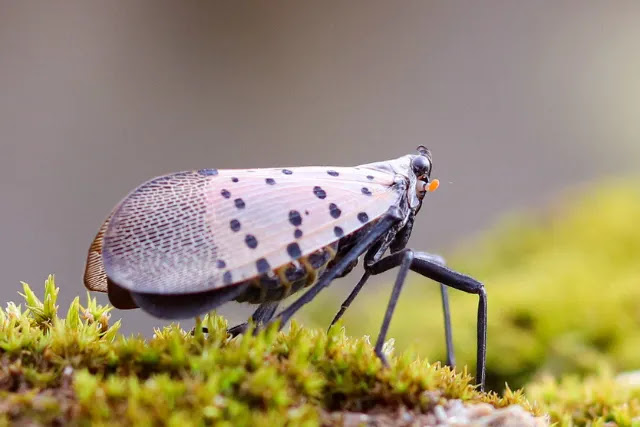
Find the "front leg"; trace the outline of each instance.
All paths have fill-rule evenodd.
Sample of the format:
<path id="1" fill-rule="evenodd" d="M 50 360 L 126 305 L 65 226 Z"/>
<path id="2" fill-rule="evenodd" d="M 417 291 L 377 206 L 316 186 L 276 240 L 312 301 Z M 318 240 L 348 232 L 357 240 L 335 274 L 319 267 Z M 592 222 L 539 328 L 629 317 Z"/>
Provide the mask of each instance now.
<path id="1" fill-rule="evenodd" d="M 400 292 L 406 278 L 408 268 L 439 283 L 468 293 L 477 294 L 479 298 L 477 321 L 477 367 L 476 382 L 480 386 L 480 390 L 484 390 L 485 376 L 486 353 L 487 313 L 487 299 L 486 292 L 482 283 L 468 276 L 454 271 L 439 263 L 429 254 L 421 252 L 415 252 L 410 249 L 404 249 L 388 256 L 371 265 L 369 271 L 373 274 L 379 274 L 400 265 L 400 270 L 395 283 L 376 345 L 376 352 L 385 363 L 385 359 L 381 351 L 395 306 Z"/>

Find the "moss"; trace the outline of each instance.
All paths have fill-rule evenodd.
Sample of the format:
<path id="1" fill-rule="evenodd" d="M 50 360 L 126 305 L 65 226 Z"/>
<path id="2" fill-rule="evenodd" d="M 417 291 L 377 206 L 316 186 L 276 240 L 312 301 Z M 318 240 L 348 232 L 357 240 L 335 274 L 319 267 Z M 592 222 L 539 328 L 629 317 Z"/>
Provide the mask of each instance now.
<path id="1" fill-rule="evenodd" d="M 544 216 L 518 215 L 506 219 L 492 231 L 465 245 L 464 249 L 449 257 L 449 264 L 455 269 L 472 275 L 485 283 L 489 297 L 488 363 L 487 377 L 490 387 L 499 391 L 507 381 L 512 386 L 521 387 L 533 378 L 545 374 L 575 373 L 582 375 L 595 372 L 603 365 L 619 370 L 640 368 L 640 226 L 640 187 L 637 182 L 609 182 L 578 196 L 567 196 Z M 414 348 L 419 354 L 432 360 L 444 360 L 443 326 L 438 287 L 431 281 L 412 275 L 399 301 L 389 333 L 396 341 L 399 348 Z M 475 327 L 476 297 L 451 290 L 451 299 L 454 339 L 459 365 L 475 366 Z M 371 288 L 362 294 L 345 315 L 345 324 L 351 334 L 377 334 L 390 293 L 390 286 Z M 311 304 L 308 323 L 326 325 L 333 313 L 325 307 L 340 307 L 335 295 Z"/>
<path id="2" fill-rule="evenodd" d="M 383 369 L 366 338 L 349 338 L 341 328 L 333 328 L 328 334 L 320 330 L 304 328 L 294 323 L 286 333 L 271 328 L 256 335 L 250 333 L 233 339 L 226 334 L 227 324 L 222 317 L 206 316 L 200 325 L 209 329 L 206 337 L 199 326 L 192 335 L 175 324 L 155 332 L 152 339 L 135 336 L 125 337 L 118 333 L 120 322 L 109 325 L 109 307 L 100 305 L 90 297 L 84 307 L 77 297 L 68 309 L 65 318 L 58 317 L 57 290 L 52 276 L 46 281 L 44 301 L 40 301 L 27 284 L 23 285 L 26 308 L 10 302 L 0 315 L 0 424 L 23 422 L 89 424 L 104 425 L 113 423 L 147 425 L 166 423 L 172 425 L 215 423 L 234 425 L 317 425 L 323 414 L 339 411 L 395 410 L 401 407 L 423 413 L 454 398 L 468 402 L 487 402 L 497 407 L 518 403 L 532 412 L 540 411 L 530 405 L 520 392 L 510 392 L 502 396 L 480 393 L 471 384 L 472 376 L 429 363 L 406 351 L 391 359 L 391 369 Z"/>
<path id="3" fill-rule="evenodd" d="M 587 425 L 602 426 L 606 423 L 613 423 L 618 426 L 635 426 L 640 425 L 640 385 L 636 379 L 635 383 L 626 382 L 621 379 L 617 379 L 607 370 L 583 379 L 576 375 L 566 376 L 559 380 L 551 377 L 545 377 L 527 387 L 527 394 L 530 398 L 539 402 L 550 415 L 552 420 L 562 426 L 579 425 Z"/>

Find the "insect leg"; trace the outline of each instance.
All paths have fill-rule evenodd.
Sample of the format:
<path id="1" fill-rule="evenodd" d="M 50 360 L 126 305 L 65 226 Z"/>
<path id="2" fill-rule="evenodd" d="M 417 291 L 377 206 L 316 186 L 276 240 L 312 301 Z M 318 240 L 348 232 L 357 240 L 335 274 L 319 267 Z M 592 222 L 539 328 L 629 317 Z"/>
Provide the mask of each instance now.
<path id="1" fill-rule="evenodd" d="M 347 298 L 341 305 L 340 309 L 333 319 L 329 327 L 329 329 L 341 318 L 346 310 L 357 296 L 371 275 L 368 269 L 369 266 L 382 257 L 392 242 L 394 236 L 389 234 L 385 238 L 377 241 L 366 253 L 364 259 L 365 272 L 357 284 Z"/>
<path id="2" fill-rule="evenodd" d="M 392 207 L 353 248 L 329 270 L 324 273 L 317 282 L 304 294 L 283 311 L 277 315 L 275 320 L 280 320 L 280 327 L 284 326 L 292 316 L 296 312 L 304 305 L 310 301 L 348 266 L 356 259 L 371 247 L 380 238 L 390 231 L 395 224 L 402 219 L 402 215 L 397 207 Z"/>
<path id="3" fill-rule="evenodd" d="M 422 275 L 449 287 L 455 288 L 464 292 L 479 295 L 477 318 L 477 368 L 476 381 L 480 386 L 483 391 L 485 380 L 486 352 L 487 318 L 487 295 L 482 283 L 466 275 L 454 271 L 434 261 L 431 255 L 421 252 L 413 252 L 413 260 L 410 265 L 410 269 Z M 385 257 L 371 266 L 371 274 L 378 274 L 402 264 L 407 251 L 406 249 Z"/>
<path id="4" fill-rule="evenodd" d="M 400 269 L 396 278 L 392 292 L 378 337 L 374 350 L 385 366 L 388 366 L 388 362 L 382 350 L 386 337 L 391 319 L 401 290 L 404 283 L 414 257 L 413 251 L 409 250 L 400 251 L 402 256 L 400 263 Z"/>
<path id="5" fill-rule="evenodd" d="M 447 356 L 447 366 L 455 366 L 455 355 L 452 338 L 452 331 L 448 295 L 447 286 L 440 284 L 441 295 L 444 317 L 446 350 Z M 371 273 L 366 266 L 367 269 L 357 284 L 344 302 L 343 302 L 339 311 L 335 316 L 329 327 L 330 328 L 340 319 L 346 310 L 357 296 L 367 280 L 371 277 Z M 425 254 L 423 255 L 431 257 L 433 261 L 441 265 L 445 265 L 444 259 L 437 255 Z"/>
<path id="6" fill-rule="evenodd" d="M 455 366 L 455 355 L 452 337 L 452 329 L 450 313 L 450 309 L 448 295 L 448 289 L 444 284 L 440 283 L 440 288 L 444 319 L 446 349 L 447 357 L 447 365 L 452 367 Z M 446 260 L 440 255 L 421 252 L 421 257 L 430 259 L 433 262 L 442 266 L 446 266 Z"/>
<path id="7" fill-rule="evenodd" d="M 357 284 L 347 298 L 341 305 L 340 309 L 331 322 L 329 329 L 340 319 L 346 310 L 357 296 L 361 289 L 372 274 L 367 271 L 365 272 Z"/>
<path id="8" fill-rule="evenodd" d="M 447 358 L 447 365 L 453 367 L 455 366 L 455 352 L 453 344 L 452 331 L 452 327 L 450 315 L 450 311 L 448 295 L 448 289 L 444 284 L 440 283 L 441 298 L 442 302 L 444 319 L 445 333 L 445 338 Z"/>
<path id="9" fill-rule="evenodd" d="M 278 302 L 267 302 L 260 305 L 252 315 L 250 320 L 257 325 L 265 323 L 271 320 L 276 311 L 278 306 Z M 249 322 L 245 322 L 228 329 L 228 333 L 235 337 L 240 334 L 245 333 L 248 327 Z"/>

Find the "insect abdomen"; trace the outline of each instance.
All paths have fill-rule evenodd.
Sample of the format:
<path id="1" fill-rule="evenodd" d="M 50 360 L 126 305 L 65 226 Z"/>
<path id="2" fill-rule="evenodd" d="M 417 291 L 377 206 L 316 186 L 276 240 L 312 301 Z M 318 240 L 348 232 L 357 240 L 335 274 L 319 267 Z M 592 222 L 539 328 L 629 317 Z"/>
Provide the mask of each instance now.
<path id="1" fill-rule="evenodd" d="M 248 281 L 249 286 L 245 292 L 236 299 L 236 301 L 257 304 L 270 301 L 277 301 L 283 299 L 305 287 L 315 283 L 327 266 L 336 257 L 337 241 L 329 245 L 324 247 L 308 255 L 302 257 L 290 263 Z"/>
<path id="2" fill-rule="evenodd" d="M 308 255 L 304 256 L 293 262 L 243 283 L 249 283 L 247 290 L 235 300 L 235 301 L 256 304 L 264 302 L 281 300 L 305 287 L 315 283 L 327 267 L 330 267 L 349 251 L 354 244 L 370 229 L 368 225 L 353 233 Z M 353 263 L 343 275 L 347 273 L 357 264 Z"/>

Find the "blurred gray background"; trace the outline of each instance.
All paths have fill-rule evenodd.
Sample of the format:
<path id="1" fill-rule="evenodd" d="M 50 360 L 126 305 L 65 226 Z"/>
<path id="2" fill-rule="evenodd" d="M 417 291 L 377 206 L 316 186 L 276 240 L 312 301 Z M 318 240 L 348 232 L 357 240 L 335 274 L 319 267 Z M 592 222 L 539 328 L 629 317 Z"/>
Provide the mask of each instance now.
<path id="1" fill-rule="evenodd" d="M 411 244 L 424 250 L 444 252 L 473 233 L 482 232 L 506 212 L 540 207 L 569 188 L 609 175 L 633 173 L 640 164 L 640 2 L 536 1 L 415 1 L 229 2 L 109 1 L 24 2 L 0 0 L 0 272 L 0 303 L 17 299 L 21 279 L 40 291 L 48 273 L 56 273 L 63 307 L 84 290 L 81 280 L 87 248 L 104 217 L 121 197 L 144 180 L 166 172 L 205 167 L 229 168 L 324 164 L 352 165 L 404 155 L 422 143 L 433 149 L 436 175 L 443 182 L 439 191 L 430 196 L 416 226 Z M 124 330 L 147 333 L 162 323 L 140 312 L 114 312 L 114 318 L 124 317 Z M 334 286 L 343 295 L 357 277 L 349 276 Z M 245 314 L 232 307 L 224 310 L 237 320 Z"/>

